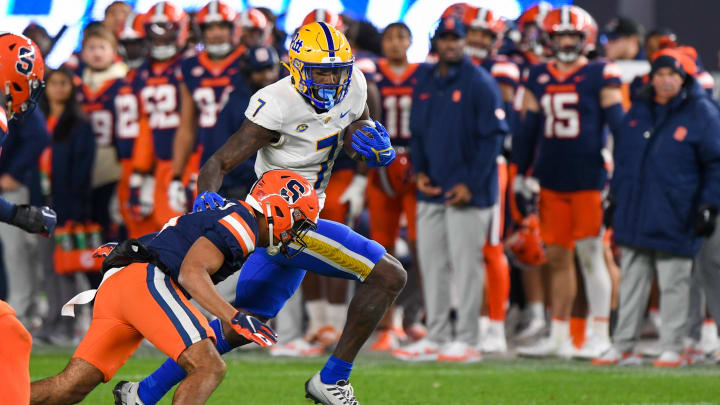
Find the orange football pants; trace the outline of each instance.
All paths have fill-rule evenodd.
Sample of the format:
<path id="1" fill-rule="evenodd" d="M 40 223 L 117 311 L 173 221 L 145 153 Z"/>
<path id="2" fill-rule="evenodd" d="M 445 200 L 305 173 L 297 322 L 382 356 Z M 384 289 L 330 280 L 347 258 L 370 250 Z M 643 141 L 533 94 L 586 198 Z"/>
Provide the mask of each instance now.
<path id="1" fill-rule="evenodd" d="M 144 337 L 169 357 L 176 361 L 186 348 L 208 337 L 214 340 L 215 336 L 206 319 L 194 305 L 190 303 L 171 279 L 154 266 L 146 263 L 133 263 L 107 278 L 98 289 L 95 299 L 92 322 L 88 331 L 72 357 L 85 360 L 100 370 L 108 382 L 118 370 L 136 350 Z"/>
<path id="2" fill-rule="evenodd" d="M 400 230 L 400 223 L 401 215 L 405 214 L 407 225 L 408 236 L 410 243 L 414 243 L 417 238 L 416 208 L 417 210 L 416 186 L 412 179 L 412 173 L 410 165 L 409 156 L 401 154 L 387 167 L 371 170 L 369 174 L 366 197 L 369 214 L 371 239 L 375 240 L 387 249 L 393 249 Z M 389 195 L 384 188 L 391 188 L 395 195 Z M 384 173 L 379 172 L 384 169 Z"/>
<path id="3" fill-rule="evenodd" d="M 485 291 L 487 297 L 488 315 L 492 321 L 504 321 L 506 313 L 510 290 L 510 271 L 508 261 L 505 255 L 502 241 L 505 210 L 505 201 L 508 183 L 508 168 L 505 160 L 501 155 L 498 159 L 498 199 L 488 235 L 488 238 L 483 250 L 487 281 Z"/>
<path id="4" fill-rule="evenodd" d="M 558 192 L 541 188 L 539 199 L 540 233 L 543 241 L 547 244 L 554 244 L 572 250 L 576 240 L 592 237 L 600 236 L 602 225 L 602 198 L 601 191 L 595 190 L 590 190 L 571 192 Z"/>
<path id="5" fill-rule="evenodd" d="M 345 224 L 349 208 L 348 203 L 340 203 L 339 199 L 352 181 L 355 171 L 351 169 L 343 169 L 341 170 L 332 172 L 328 185 L 325 191 L 326 197 L 325 203 L 320 215 L 321 218 Z"/>
<path id="6" fill-rule="evenodd" d="M 30 385 L 29 364 L 32 345 L 32 337 L 17 318 L 14 310 L 5 302 L 0 299 L 0 402 L 8 404 L 28 404 L 30 400 Z"/>

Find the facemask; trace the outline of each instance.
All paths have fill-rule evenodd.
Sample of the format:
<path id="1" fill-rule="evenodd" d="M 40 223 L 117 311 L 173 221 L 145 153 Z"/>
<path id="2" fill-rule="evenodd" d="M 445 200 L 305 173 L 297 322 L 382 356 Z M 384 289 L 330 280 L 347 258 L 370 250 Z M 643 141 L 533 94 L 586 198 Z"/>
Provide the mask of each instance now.
<path id="1" fill-rule="evenodd" d="M 151 46 L 151 57 L 156 60 L 163 61 L 171 58 L 176 55 L 177 49 L 175 45 L 161 45 L 157 46 Z"/>
<path id="2" fill-rule="evenodd" d="M 204 47 L 210 55 L 214 57 L 223 57 L 229 54 L 232 49 L 232 45 L 228 42 L 218 44 L 208 44 Z"/>
<path id="3" fill-rule="evenodd" d="M 480 59 L 484 59 L 488 56 L 488 52 L 489 53 L 487 49 L 468 46 L 465 46 L 464 49 L 465 53 L 467 56 L 476 58 Z"/>

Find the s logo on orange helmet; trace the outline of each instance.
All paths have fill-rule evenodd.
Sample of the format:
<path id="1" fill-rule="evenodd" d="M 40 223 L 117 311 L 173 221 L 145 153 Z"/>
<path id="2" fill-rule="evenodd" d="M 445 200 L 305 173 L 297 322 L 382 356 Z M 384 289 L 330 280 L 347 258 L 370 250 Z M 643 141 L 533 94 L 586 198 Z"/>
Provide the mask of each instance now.
<path id="1" fill-rule="evenodd" d="M 27 76 L 33 69 L 35 57 L 35 53 L 32 49 L 25 47 L 20 47 L 18 53 L 18 61 L 16 64 L 16 70 L 23 75 Z"/>

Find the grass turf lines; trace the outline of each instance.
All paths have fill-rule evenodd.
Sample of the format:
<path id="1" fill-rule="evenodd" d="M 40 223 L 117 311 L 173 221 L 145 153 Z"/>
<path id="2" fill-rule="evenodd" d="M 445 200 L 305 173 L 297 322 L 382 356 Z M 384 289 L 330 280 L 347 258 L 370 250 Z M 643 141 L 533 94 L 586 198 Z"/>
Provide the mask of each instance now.
<path id="1" fill-rule="evenodd" d="M 572 361 L 487 358 L 482 362 L 470 365 L 458 365 L 434 363 L 404 363 L 386 356 L 362 353 L 356 362 L 351 379 L 357 397 L 362 405 L 488 404 L 720 404 L 720 366 L 696 366 L 677 369 L 655 369 L 651 366 L 625 368 L 609 367 L 594 367 L 584 362 Z M 257 350 L 244 350 L 224 356 L 228 366 L 225 379 L 210 399 L 209 404 L 279 404 L 310 404 L 304 397 L 304 382 L 321 368 L 325 358 L 303 359 L 273 358 Z M 151 372 L 165 360 L 155 349 L 142 348 L 119 371 L 113 380 L 96 388 L 82 404 L 112 404 L 112 389 L 119 380 L 139 380 Z M 35 380 L 55 374 L 63 369 L 73 350 L 34 346 L 31 361 L 31 379 Z M 159 404 L 171 404 L 170 393 Z"/>

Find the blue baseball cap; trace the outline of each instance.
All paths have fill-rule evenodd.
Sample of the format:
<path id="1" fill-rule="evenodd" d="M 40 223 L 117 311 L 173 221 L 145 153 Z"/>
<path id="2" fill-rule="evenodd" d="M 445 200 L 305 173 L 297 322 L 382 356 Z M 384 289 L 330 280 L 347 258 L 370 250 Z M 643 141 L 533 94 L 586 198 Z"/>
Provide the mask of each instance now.
<path id="1" fill-rule="evenodd" d="M 259 71 L 279 64 L 279 57 L 276 50 L 274 48 L 266 46 L 257 46 L 249 49 L 246 53 L 246 60 L 245 67 L 248 71 L 253 72 Z"/>
<path id="2" fill-rule="evenodd" d="M 436 39 L 441 36 L 447 34 L 453 34 L 460 38 L 464 38 L 466 35 L 465 26 L 463 22 L 458 18 L 454 16 L 449 16 L 441 19 L 437 27 L 433 36 L 433 39 Z"/>

